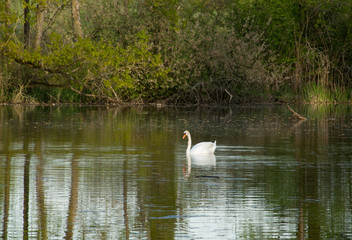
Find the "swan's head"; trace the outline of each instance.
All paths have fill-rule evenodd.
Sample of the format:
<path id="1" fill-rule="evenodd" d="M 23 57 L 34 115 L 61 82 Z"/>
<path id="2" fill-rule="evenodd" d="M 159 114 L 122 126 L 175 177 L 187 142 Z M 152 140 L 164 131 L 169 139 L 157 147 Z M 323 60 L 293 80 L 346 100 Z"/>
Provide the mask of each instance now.
<path id="1" fill-rule="evenodd" d="M 190 136 L 190 132 L 187 130 L 185 130 L 183 134 L 183 140 L 187 135 L 187 137 Z"/>

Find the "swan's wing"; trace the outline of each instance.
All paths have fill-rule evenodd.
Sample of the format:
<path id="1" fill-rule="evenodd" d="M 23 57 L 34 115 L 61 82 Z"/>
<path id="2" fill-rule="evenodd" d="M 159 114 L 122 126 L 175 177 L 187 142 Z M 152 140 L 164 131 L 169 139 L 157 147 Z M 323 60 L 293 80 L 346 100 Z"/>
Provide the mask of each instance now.
<path id="1" fill-rule="evenodd" d="M 197 144 L 193 146 L 191 150 L 191 154 L 201 154 L 210 153 L 214 153 L 216 148 L 216 140 L 214 143 L 210 142 L 202 142 Z"/>

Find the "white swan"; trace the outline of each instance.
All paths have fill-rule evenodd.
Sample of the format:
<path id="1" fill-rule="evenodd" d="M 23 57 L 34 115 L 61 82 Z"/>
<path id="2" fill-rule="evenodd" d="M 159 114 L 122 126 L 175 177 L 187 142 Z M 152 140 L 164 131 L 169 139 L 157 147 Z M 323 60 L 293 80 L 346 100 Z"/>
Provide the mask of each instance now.
<path id="1" fill-rule="evenodd" d="M 187 135 L 188 139 L 188 146 L 186 152 L 188 154 L 212 154 L 215 152 L 216 146 L 216 141 L 213 142 L 215 143 L 209 142 L 201 142 L 195 145 L 191 148 L 191 136 L 190 132 L 186 130 L 183 134 L 183 140 Z"/>

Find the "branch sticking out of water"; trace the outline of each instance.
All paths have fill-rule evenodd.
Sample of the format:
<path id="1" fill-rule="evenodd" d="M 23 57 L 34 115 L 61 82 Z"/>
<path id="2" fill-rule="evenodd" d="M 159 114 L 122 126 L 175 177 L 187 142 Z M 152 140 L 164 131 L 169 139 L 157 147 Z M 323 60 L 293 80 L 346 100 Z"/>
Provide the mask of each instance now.
<path id="1" fill-rule="evenodd" d="M 293 114 L 295 116 L 301 120 L 307 120 L 307 118 L 306 118 L 293 110 L 288 104 L 287 106 L 288 108 Z"/>

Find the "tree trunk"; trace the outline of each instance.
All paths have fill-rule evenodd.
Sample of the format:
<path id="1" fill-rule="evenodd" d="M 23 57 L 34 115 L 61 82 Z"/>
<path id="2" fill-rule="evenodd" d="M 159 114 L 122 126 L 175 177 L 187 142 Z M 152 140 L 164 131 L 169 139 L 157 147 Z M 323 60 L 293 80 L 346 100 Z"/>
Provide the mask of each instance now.
<path id="1" fill-rule="evenodd" d="M 10 21 L 9 23 L 10 19 L 9 21 L 10 17 L 10 0 L 5 0 L 5 20 L 6 34 L 6 36 L 9 31 Z"/>
<path id="2" fill-rule="evenodd" d="M 83 38 L 83 32 L 80 19 L 79 2 L 79 0 L 73 0 L 71 1 L 72 15 L 73 27 L 74 31 L 74 35 L 76 40 L 80 38 Z"/>
<path id="3" fill-rule="evenodd" d="M 25 0 L 24 13 L 24 48 L 28 48 L 30 44 L 30 23 L 29 6 L 29 0 Z"/>
<path id="4" fill-rule="evenodd" d="M 44 20 L 46 8 L 46 2 L 42 1 L 42 2 L 37 4 L 36 23 L 36 32 L 34 44 L 34 47 L 36 50 L 40 48 L 41 44 L 42 37 L 43 31 Z"/>

